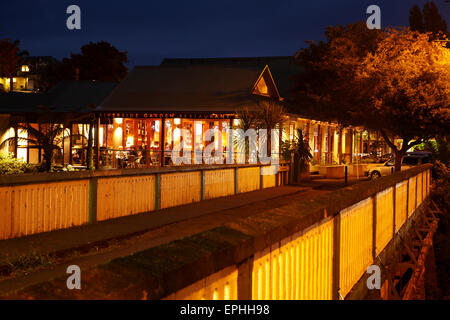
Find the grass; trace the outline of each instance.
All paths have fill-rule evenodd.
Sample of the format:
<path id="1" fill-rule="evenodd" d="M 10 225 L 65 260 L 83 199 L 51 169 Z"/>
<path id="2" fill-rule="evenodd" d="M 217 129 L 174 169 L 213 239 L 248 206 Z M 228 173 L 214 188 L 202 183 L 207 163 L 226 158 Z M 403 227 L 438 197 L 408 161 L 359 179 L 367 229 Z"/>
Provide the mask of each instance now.
<path id="1" fill-rule="evenodd" d="M 55 258 L 48 254 L 41 254 L 34 249 L 29 252 L 20 255 L 13 258 L 6 257 L 1 263 L 0 268 L 0 277 L 9 277 L 28 274 L 33 271 L 40 268 L 55 264 L 56 260 Z"/>

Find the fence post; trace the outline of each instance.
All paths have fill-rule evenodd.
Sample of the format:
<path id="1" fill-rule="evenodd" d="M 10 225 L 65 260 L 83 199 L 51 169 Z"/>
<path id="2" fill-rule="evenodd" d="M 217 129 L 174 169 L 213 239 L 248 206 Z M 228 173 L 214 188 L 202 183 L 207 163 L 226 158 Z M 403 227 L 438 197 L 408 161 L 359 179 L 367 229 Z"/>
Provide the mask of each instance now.
<path id="1" fill-rule="evenodd" d="M 161 209 L 161 174 L 159 173 L 155 175 L 155 210 L 157 210 Z"/>
<path id="2" fill-rule="evenodd" d="M 339 290 L 340 292 L 340 237 L 341 239 L 340 232 L 341 234 L 340 212 L 333 218 L 333 255 L 332 278 L 332 300 L 340 300 Z"/>
<path id="3" fill-rule="evenodd" d="M 373 231 L 372 240 L 372 249 L 373 259 L 375 262 L 377 255 L 377 249 L 376 244 L 377 238 L 376 240 L 377 222 L 377 194 L 375 194 L 372 198 L 373 205 L 372 224 L 373 222 L 372 233 Z"/>
<path id="4" fill-rule="evenodd" d="M 345 185 L 349 184 L 348 183 L 348 166 L 345 166 Z"/>
<path id="5" fill-rule="evenodd" d="M 200 189 L 201 195 L 201 200 L 205 200 L 205 170 L 202 170 L 200 171 L 201 175 L 201 191 Z"/>
<path id="6" fill-rule="evenodd" d="M 260 167 L 260 174 L 259 172 L 260 180 L 260 190 L 264 189 L 263 188 L 263 176 L 262 174 L 263 168 L 262 164 Z"/>
<path id="7" fill-rule="evenodd" d="M 396 223 L 396 194 L 397 184 L 394 184 L 393 189 L 393 237 L 395 237 Z"/>
<path id="8" fill-rule="evenodd" d="M 238 194 L 238 167 L 235 167 L 234 170 L 234 184 L 235 194 Z"/>
<path id="9" fill-rule="evenodd" d="M 94 224 L 97 220 L 97 204 L 98 184 L 98 179 L 96 178 L 91 177 L 89 180 L 89 224 Z"/>
<path id="10" fill-rule="evenodd" d="M 254 257 L 252 256 L 245 260 L 240 264 L 238 266 L 237 289 L 237 300 L 252 300 L 252 281 L 253 265 Z"/>

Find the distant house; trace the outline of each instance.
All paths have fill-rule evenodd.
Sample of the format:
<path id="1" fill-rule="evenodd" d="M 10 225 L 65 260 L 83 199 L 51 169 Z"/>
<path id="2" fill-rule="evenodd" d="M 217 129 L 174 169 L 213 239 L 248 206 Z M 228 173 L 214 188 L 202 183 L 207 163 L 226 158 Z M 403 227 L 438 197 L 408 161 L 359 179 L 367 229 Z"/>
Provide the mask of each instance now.
<path id="1" fill-rule="evenodd" d="M 54 66 L 60 62 L 58 60 L 50 56 L 30 56 L 22 59 L 18 66 L 17 72 L 13 79 L 13 88 L 10 87 L 10 78 L 0 78 L 0 92 L 2 91 L 11 92 L 9 91 L 20 92 L 27 92 L 40 91 L 45 88 L 46 84 L 42 82 L 42 75 L 45 71 L 46 67 L 53 64 Z"/>

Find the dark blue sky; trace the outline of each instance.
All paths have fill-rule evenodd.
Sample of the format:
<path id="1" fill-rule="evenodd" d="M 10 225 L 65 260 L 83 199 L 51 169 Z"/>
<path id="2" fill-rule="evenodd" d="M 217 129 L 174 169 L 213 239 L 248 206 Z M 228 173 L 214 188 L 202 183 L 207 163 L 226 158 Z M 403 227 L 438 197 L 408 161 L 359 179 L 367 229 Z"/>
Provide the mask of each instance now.
<path id="1" fill-rule="evenodd" d="M 21 47 L 28 50 L 31 55 L 52 55 L 59 59 L 79 50 L 82 45 L 91 41 L 105 40 L 116 46 L 119 50 L 127 51 L 131 66 L 157 64 L 165 57 L 213 57 L 291 55 L 304 45 L 305 41 L 322 39 L 324 28 L 329 25 L 344 24 L 366 19 L 366 8 L 373 3 L 379 5 L 382 10 L 382 27 L 407 25 L 410 7 L 414 4 L 423 5 L 427 0 L 271 0 L 240 0 L 148 0 L 144 1 L 130 0 L 121 1 L 77 0 L 38 0 L 12 1 L 2 0 L 0 10 L 0 38 L 21 39 Z M 81 6 L 82 20 L 82 29 L 78 31 L 69 31 L 66 27 L 66 9 L 71 3 Z M 444 0 L 436 0 L 442 15 L 450 23 L 450 4 L 444 4 Z"/>

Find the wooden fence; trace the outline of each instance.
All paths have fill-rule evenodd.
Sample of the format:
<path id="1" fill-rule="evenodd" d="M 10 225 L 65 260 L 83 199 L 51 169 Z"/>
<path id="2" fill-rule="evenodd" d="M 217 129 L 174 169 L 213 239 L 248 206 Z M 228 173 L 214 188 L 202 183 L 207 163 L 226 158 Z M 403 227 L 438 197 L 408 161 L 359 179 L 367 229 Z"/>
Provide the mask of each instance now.
<path id="1" fill-rule="evenodd" d="M 162 168 L 154 169 L 129 169 L 91 172 L 55 173 L 34 175 L 6 176 L 0 178 L 0 240 L 13 238 L 45 232 L 137 214 L 191 203 L 275 186 L 285 183 L 289 166 L 285 164 L 279 166 L 280 172 L 271 171 L 271 167 L 259 165 L 243 165 Z"/>

